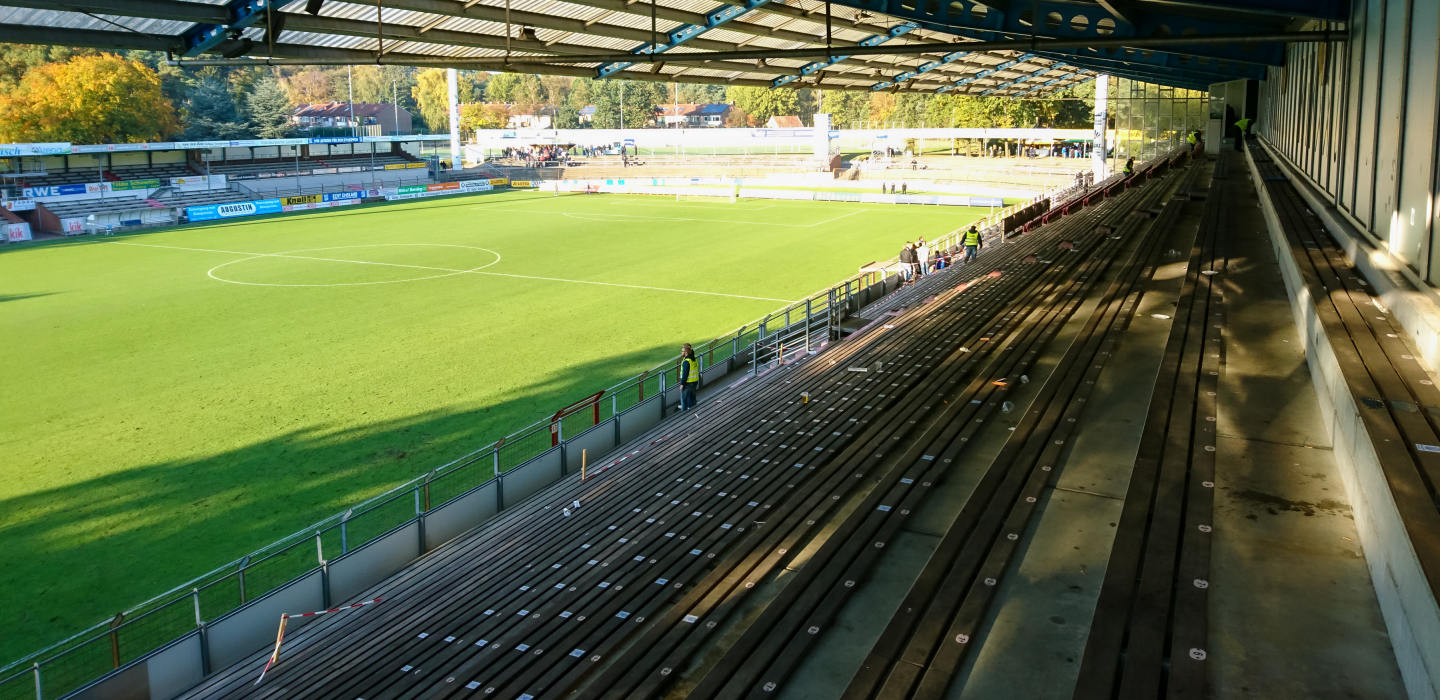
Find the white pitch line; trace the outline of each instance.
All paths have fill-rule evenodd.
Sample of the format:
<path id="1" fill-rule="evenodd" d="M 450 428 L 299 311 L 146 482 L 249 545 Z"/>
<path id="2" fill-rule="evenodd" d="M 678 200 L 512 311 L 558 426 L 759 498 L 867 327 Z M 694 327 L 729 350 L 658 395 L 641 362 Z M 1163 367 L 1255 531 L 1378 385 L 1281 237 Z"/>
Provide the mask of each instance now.
<path id="1" fill-rule="evenodd" d="M 818 226 L 845 218 L 851 215 L 871 210 L 865 209 L 861 209 L 824 221 L 813 224 L 810 226 Z"/>
<path id="2" fill-rule="evenodd" d="M 500 273 L 426 266 L 326 258 L 280 254 L 269 254 L 146 244 L 113 241 L 96 243 L 183 250 L 198 252 L 218 253 L 258 257 L 269 257 L 388 266 L 437 271 L 549 281 L 681 293 L 792 303 L 796 301 L 794 300 L 692 290 L 582 280 Z"/>
<path id="3" fill-rule="evenodd" d="M 719 223 L 745 225 L 757 225 L 799 228 L 810 228 L 858 213 L 872 211 L 868 209 L 856 210 L 844 215 L 825 221 L 812 224 L 788 224 L 765 222 L 726 220 L 637 215 L 595 212 L 561 212 L 509 209 L 508 212 L 521 213 L 554 214 L 574 218 L 582 218 L 586 216 L 597 217 L 618 217 L 609 219 L 595 218 L 587 219 L 594 221 L 622 221 L 626 219 L 637 219 L 695 222 Z"/>
<path id="4" fill-rule="evenodd" d="M 687 208 L 699 208 L 714 211 L 715 207 L 711 206 L 679 205 L 632 200 L 624 200 L 609 203 L 613 206 L 631 206 L 654 207 Z M 740 208 L 739 211 L 746 212 L 751 212 L 760 211 L 778 206 L 773 204 L 764 206 L 749 208 Z M 744 207 L 741 204 L 731 205 L 726 206 L 737 207 Z M 720 204 L 719 201 L 714 204 Z"/>

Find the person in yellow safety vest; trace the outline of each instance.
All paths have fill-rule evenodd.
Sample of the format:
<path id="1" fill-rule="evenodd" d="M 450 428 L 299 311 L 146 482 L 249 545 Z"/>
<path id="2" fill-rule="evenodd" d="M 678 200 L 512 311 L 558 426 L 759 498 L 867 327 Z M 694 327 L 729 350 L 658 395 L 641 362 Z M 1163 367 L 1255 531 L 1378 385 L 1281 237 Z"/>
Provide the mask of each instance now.
<path id="1" fill-rule="evenodd" d="M 682 347 L 682 352 L 679 364 L 679 381 L 682 386 L 680 408 L 682 412 L 694 408 L 696 404 L 696 392 L 700 378 L 698 361 L 690 344 L 686 343 Z"/>
<path id="2" fill-rule="evenodd" d="M 1187 143 L 1188 143 L 1192 146 L 1196 144 L 1197 136 L 1198 132 L 1191 132 L 1186 138 Z"/>
<path id="3" fill-rule="evenodd" d="M 1127 178 L 1134 174 L 1134 160 L 1131 156 L 1126 162 L 1123 168 L 1123 173 Z"/>
<path id="4" fill-rule="evenodd" d="M 1235 126 L 1240 130 L 1235 140 L 1235 150 L 1238 151 L 1242 150 L 1241 142 L 1245 137 L 1248 131 L 1248 129 L 1253 120 L 1247 118 L 1243 118 L 1235 122 Z"/>
<path id="5" fill-rule="evenodd" d="M 964 236 L 965 254 L 964 262 L 968 264 L 976 258 L 978 254 L 978 249 L 983 246 L 983 241 L 975 226 L 972 225 Z"/>

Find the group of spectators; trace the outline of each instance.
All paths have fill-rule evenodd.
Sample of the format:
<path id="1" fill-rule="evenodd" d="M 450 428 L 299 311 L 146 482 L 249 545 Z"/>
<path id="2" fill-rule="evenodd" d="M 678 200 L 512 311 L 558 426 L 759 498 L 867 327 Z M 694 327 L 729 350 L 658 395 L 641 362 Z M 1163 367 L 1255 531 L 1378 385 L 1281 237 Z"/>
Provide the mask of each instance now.
<path id="1" fill-rule="evenodd" d="M 972 225 L 958 243 L 946 248 L 942 246 L 932 246 L 922 237 L 913 242 L 906 242 L 899 255 L 900 273 L 906 283 L 913 283 L 923 276 L 942 270 L 954 264 L 969 263 L 975 259 L 983 243 L 976 227 Z"/>
<path id="2" fill-rule="evenodd" d="M 1077 158 L 1085 158 L 1090 156 L 1091 148 L 1089 144 L 1074 145 L 1052 144 L 1048 146 L 1024 146 L 1015 152 L 1017 157 L 1035 158 L 1042 157 Z M 1013 149 L 1007 146 L 991 146 L 988 151 L 989 157 L 1008 157 Z"/>
<path id="3" fill-rule="evenodd" d="M 536 146 L 508 147 L 502 150 L 502 159 L 523 161 L 528 165 L 534 166 L 539 163 L 554 162 L 569 164 L 569 157 L 575 155 L 586 157 L 592 157 L 608 153 L 614 146 L 590 146 L 578 145 L 567 148 L 563 146 Z M 622 146 L 619 153 L 624 157 L 628 156 L 626 147 Z"/>

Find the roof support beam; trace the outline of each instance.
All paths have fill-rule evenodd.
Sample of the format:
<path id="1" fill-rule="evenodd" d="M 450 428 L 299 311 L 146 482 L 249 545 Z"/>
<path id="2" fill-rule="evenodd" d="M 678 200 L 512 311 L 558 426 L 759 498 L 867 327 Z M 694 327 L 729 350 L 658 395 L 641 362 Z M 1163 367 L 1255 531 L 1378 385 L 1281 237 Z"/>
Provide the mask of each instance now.
<path id="1" fill-rule="evenodd" d="M 1079 77 L 1079 74 L 1068 74 L 1063 76 L 1044 82 L 1009 95 L 1009 97 L 1018 97 L 1068 80 L 1072 78 Z M 1085 79 L 1071 83 L 1065 86 L 1066 88 L 1083 83 L 1093 78 L 1086 77 Z"/>
<path id="2" fill-rule="evenodd" d="M 964 51 L 1027 50 L 1039 55 L 1059 49 L 1117 46 L 1128 44 L 1143 47 L 1179 46 L 1214 42 L 1249 43 L 1292 42 L 1343 42 L 1348 40 L 1346 33 L 1329 31 L 1306 31 L 1302 32 L 1281 32 L 1257 35 L 1196 35 L 1181 37 L 1152 37 L 1143 39 L 1085 40 L 1017 40 L 931 44 L 898 44 L 882 46 L 856 46 L 843 49 L 849 55 L 913 55 L 949 51 Z M 788 59 L 815 57 L 825 57 L 835 51 L 823 46 L 794 49 L 756 49 L 695 53 L 693 58 L 701 60 L 723 60 Z M 565 62 L 603 62 L 621 60 L 652 63 L 663 59 L 611 52 L 569 57 Z M 546 57 L 522 57 L 511 57 L 508 62 L 514 65 L 551 63 L 557 59 Z M 476 65 L 504 63 L 504 58 L 486 59 L 461 59 Z M 1075 63 L 1079 62 L 1066 57 L 1054 59 Z"/>
<path id="3" fill-rule="evenodd" d="M 54 45 L 107 49 L 139 49 L 170 52 L 178 52 L 182 45 L 180 36 L 147 34 L 143 33 L 52 27 L 29 25 L 2 24 L 0 28 L 0 42 L 8 43 Z"/>
<path id="4" fill-rule="evenodd" d="M 874 35 L 867 38 L 858 43 L 863 47 L 874 47 L 918 28 L 915 24 L 903 23 L 890 28 L 887 33 Z M 850 55 L 842 56 L 828 56 L 825 60 L 811 63 L 801 68 L 801 76 L 808 76 L 816 73 L 843 60 L 849 59 Z M 780 87 L 794 81 L 797 77 L 783 77 L 772 82 L 772 87 Z"/>
<path id="5" fill-rule="evenodd" d="M 969 77 L 956 82 L 954 85 L 944 85 L 935 90 L 936 93 L 943 93 L 958 88 L 989 76 L 999 71 L 1008 69 L 1034 57 L 1034 54 L 1027 53 L 1005 63 L 998 64 L 992 68 L 981 71 Z"/>
<path id="6" fill-rule="evenodd" d="M 239 40 L 241 31 L 263 19 L 267 8 L 273 0 L 231 0 L 223 6 L 226 15 L 224 23 L 199 24 L 182 34 L 183 55 L 190 57 L 198 56 L 216 47 L 227 40 Z"/>
<path id="7" fill-rule="evenodd" d="M 1116 20 L 1133 26 L 1136 22 L 1130 18 L 1134 15 L 1129 14 L 1128 10 L 1122 10 L 1118 0 L 1096 0 L 1097 3 L 1113 16 Z"/>
<path id="8" fill-rule="evenodd" d="M 1004 83 L 999 84 L 981 93 L 982 97 L 1018 84 L 1026 82 L 1033 78 L 1050 72 L 1057 69 L 1065 67 L 1064 63 L 1056 63 L 1051 66 L 1021 76 Z"/>
<path id="9" fill-rule="evenodd" d="M 1221 22 L 1175 14 L 1149 12 L 1141 16 L 1131 14 L 1136 24 L 1116 23 L 1111 27 L 1101 27 L 1101 20 L 1110 20 L 1109 13 L 1098 5 L 1080 4 L 1063 0 L 1016 0 L 1010 8 L 976 12 L 974 0 L 957 0 L 946 3 L 916 2 L 912 0 L 831 0 L 838 4 L 881 13 L 918 23 L 923 27 L 953 34 L 987 40 L 999 39 L 1006 36 L 1031 36 L 1033 29 L 1031 23 L 1021 18 L 1037 8 L 1041 39 L 1079 39 L 1090 37 L 1101 39 L 1144 38 L 1193 34 L 1211 35 L 1272 32 L 1282 29 L 1267 17 L 1263 23 Z M 1225 46 L 1192 44 L 1177 52 L 1197 56 L 1278 66 L 1283 64 L 1284 48 L 1278 41 L 1265 46 L 1252 46 L 1245 52 L 1237 46 Z M 1274 0 L 1298 3 L 1304 0 Z M 1052 23 L 1052 17 L 1058 17 L 1060 21 Z M 1237 4 L 1249 0 L 1233 0 Z"/>
<path id="10" fill-rule="evenodd" d="M 633 50 L 633 53 L 651 55 L 665 52 L 710 30 L 728 23 L 748 13 L 758 7 L 767 4 L 771 0 L 745 0 L 745 6 L 723 5 L 718 9 L 706 14 L 704 24 L 685 24 L 666 33 L 666 42 L 662 44 L 652 44 L 648 42 Z M 611 62 L 597 68 L 597 77 L 605 78 L 628 67 L 634 63 L 622 62 Z"/>
<path id="11" fill-rule="evenodd" d="M 917 76 L 958 60 L 970 54 L 972 52 L 961 51 L 947 54 L 936 60 L 925 63 L 912 70 L 901 73 L 890 80 L 877 83 L 871 86 L 871 90 L 876 91 L 886 89 Z"/>

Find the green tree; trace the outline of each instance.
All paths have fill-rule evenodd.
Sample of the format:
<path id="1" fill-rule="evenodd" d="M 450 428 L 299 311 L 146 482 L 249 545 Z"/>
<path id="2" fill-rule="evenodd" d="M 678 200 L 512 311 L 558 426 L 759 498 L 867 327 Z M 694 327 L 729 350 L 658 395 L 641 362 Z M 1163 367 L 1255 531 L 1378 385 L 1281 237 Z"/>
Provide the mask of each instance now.
<path id="1" fill-rule="evenodd" d="M 293 108 L 286 94 L 276 78 L 268 76 L 256 83 L 254 90 L 248 97 L 248 110 L 251 127 L 258 138 L 268 139 L 277 138 L 287 138 L 295 132 L 291 122 Z"/>
<path id="2" fill-rule="evenodd" d="M 212 77 L 201 80 L 192 90 L 186 105 L 185 128 L 184 136 L 188 140 L 224 140 L 248 137 L 248 133 L 226 85 L 218 79 Z"/>
<path id="3" fill-rule="evenodd" d="M 73 56 L 94 54 L 93 50 L 87 49 L 53 46 L 21 44 L 0 44 L 0 92 L 8 92 L 14 89 L 29 70 L 47 64 L 64 62 Z"/>
<path id="4" fill-rule="evenodd" d="M 714 104 L 726 102 L 726 86 L 710 84 L 682 84 L 680 87 L 679 102 L 685 103 Z"/>
<path id="5" fill-rule="evenodd" d="M 155 72 L 161 80 L 162 93 L 173 104 L 183 104 L 187 99 L 190 91 L 198 80 L 198 76 L 183 68 L 167 65 L 168 56 L 163 52 L 142 50 L 129 50 L 121 53 L 126 59 L 140 62 Z"/>
<path id="6" fill-rule="evenodd" d="M 771 116 L 798 116 L 800 109 L 798 97 L 794 90 L 774 88 L 731 86 L 726 91 L 727 98 L 749 115 L 749 126 L 762 126 Z"/>
<path id="7" fill-rule="evenodd" d="M 605 81 L 594 81 L 590 86 L 591 102 L 597 107 L 592 122 L 595 128 L 609 129 L 622 128 L 621 109 L 623 103 L 623 124 L 625 128 L 645 128 L 654 118 L 655 105 L 663 103 L 666 96 L 666 88 L 664 84 L 639 81 Z"/>
<path id="8" fill-rule="evenodd" d="M 412 90 L 420 115 L 432 133 L 444 133 L 449 131 L 447 70 L 443 69 L 427 69 L 417 74 L 416 83 Z M 467 71 L 460 71 L 458 79 L 458 101 L 463 104 L 475 101 L 475 84 L 473 76 Z"/>
<path id="9" fill-rule="evenodd" d="M 479 102 L 462 105 L 460 109 L 460 119 L 462 138 L 470 139 L 476 129 L 496 129 L 504 127 L 508 122 L 509 114 L 503 107 L 488 105 Z"/>
<path id="10" fill-rule="evenodd" d="M 521 74 L 515 73 L 499 73 L 490 77 L 486 84 L 485 91 L 486 99 L 491 102 L 510 103 L 517 102 L 515 95 L 520 85 L 522 78 Z"/>
<path id="11" fill-rule="evenodd" d="M 159 77 L 143 64 L 106 53 L 75 56 L 64 62 L 43 64 L 28 70 L 12 90 L 0 92 L 0 142 L 71 142 L 83 144 L 156 141 L 172 136 L 179 130 L 173 105 L 163 95 Z"/>
<path id="12" fill-rule="evenodd" d="M 553 121 L 554 128 L 561 129 L 576 129 L 581 127 L 579 120 L 579 109 L 567 100 L 557 108 Z"/>
<path id="13" fill-rule="evenodd" d="M 844 90 L 829 90 L 824 92 L 823 99 L 823 107 L 820 111 L 831 114 L 831 123 L 837 128 L 847 129 L 851 128 L 862 127 L 869 121 L 871 94 L 867 92 Z"/>

